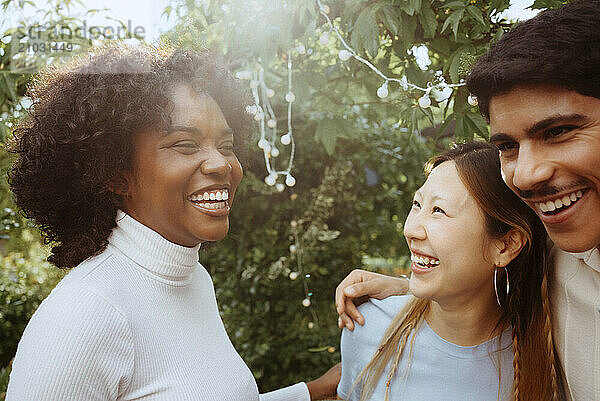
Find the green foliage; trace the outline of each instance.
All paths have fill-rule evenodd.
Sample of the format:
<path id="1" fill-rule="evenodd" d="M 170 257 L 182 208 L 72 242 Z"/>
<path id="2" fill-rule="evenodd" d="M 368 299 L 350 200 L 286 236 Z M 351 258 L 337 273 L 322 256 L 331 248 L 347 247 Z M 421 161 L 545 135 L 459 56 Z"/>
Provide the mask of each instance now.
<path id="1" fill-rule="evenodd" d="M 26 237 L 23 241 L 29 245 L 26 253 L 13 252 L 1 258 L 0 281 L 0 366 L 6 366 L 14 354 L 19 339 L 26 324 L 40 303 L 49 293 L 63 275 L 63 273 L 45 261 L 45 250 L 41 247 L 32 234 L 26 230 L 21 232 Z"/>

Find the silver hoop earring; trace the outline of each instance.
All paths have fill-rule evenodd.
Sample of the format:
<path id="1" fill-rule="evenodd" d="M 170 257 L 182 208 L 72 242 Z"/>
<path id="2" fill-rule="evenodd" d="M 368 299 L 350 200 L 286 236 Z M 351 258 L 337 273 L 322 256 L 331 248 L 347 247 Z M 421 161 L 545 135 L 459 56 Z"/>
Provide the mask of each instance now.
<path id="1" fill-rule="evenodd" d="M 504 269 L 506 277 L 506 292 L 505 296 L 508 301 L 508 296 L 510 291 L 510 287 L 508 271 L 506 267 L 495 267 L 494 272 L 494 288 L 497 301 L 498 305 L 502 306 L 500 301 L 498 288 L 497 283 L 497 278 L 498 270 L 500 269 Z"/>

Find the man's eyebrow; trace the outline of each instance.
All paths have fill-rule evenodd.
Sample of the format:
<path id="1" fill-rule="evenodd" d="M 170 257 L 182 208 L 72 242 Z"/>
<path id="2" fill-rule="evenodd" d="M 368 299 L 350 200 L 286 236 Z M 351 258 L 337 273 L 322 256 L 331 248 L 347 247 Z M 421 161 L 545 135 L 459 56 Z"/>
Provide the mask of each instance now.
<path id="1" fill-rule="evenodd" d="M 560 114 L 550 116 L 542 120 L 535 123 L 526 130 L 527 137 L 533 137 L 536 133 L 544 130 L 554 125 L 561 123 L 569 122 L 574 123 L 584 123 L 589 121 L 589 118 L 587 116 L 580 114 L 575 113 L 571 114 L 566 114 L 568 115 Z"/>
<path id="2" fill-rule="evenodd" d="M 572 114 L 558 114 L 550 116 L 533 124 L 525 130 L 527 137 L 534 137 L 537 133 L 555 125 L 562 123 L 571 123 L 582 124 L 590 121 L 589 117 L 581 114 L 574 113 Z M 511 135 L 504 133 L 496 133 L 490 136 L 490 143 L 515 140 Z"/>

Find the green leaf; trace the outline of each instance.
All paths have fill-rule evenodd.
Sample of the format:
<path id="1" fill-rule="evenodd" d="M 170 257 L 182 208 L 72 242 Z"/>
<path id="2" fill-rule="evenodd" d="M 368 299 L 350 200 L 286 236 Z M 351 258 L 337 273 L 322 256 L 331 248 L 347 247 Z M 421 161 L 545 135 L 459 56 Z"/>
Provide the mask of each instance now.
<path id="1" fill-rule="evenodd" d="M 475 129 L 477 134 L 483 138 L 489 141 L 489 134 L 488 125 L 486 121 L 481 114 L 468 112 L 465 115 L 465 119 L 470 121 Z"/>
<path id="2" fill-rule="evenodd" d="M 470 5 L 466 7 L 467 12 L 480 24 L 487 27 L 488 25 L 483 18 L 481 11 L 477 8 L 471 5 Z"/>
<path id="3" fill-rule="evenodd" d="M 400 17 L 396 11 L 396 8 L 391 6 L 387 6 L 382 9 L 383 13 L 383 19 L 385 24 L 395 36 L 398 34 L 399 30 Z"/>
<path id="4" fill-rule="evenodd" d="M 356 22 L 355 32 L 358 36 L 361 44 L 364 49 L 368 51 L 371 56 L 375 56 L 379 47 L 379 33 L 375 16 L 371 9 L 367 8 L 362 11 L 359 15 Z"/>
<path id="5" fill-rule="evenodd" d="M 326 151 L 330 155 L 334 154 L 336 142 L 338 137 L 347 137 L 349 132 L 353 129 L 348 121 L 343 119 L 332 119 L 330 120 L 323 120 L 318 126 L 315 132 L 315 138 L 317 141 L 322 143 Z"/>
<path id="6" fill-rule="evenodd" d="M 433 38 L 435 34 L 437 28 L 438 22 L 437 24 L 436 16 L 432 9 L 428 6 L 424 6 L 421 11 L 420 18 L 420 22 L 424 29 L 426 38 Z"/>
<path id="7" fill-rule="evenodd" d="M 414 42 L 415 34 L 417 26 L 417 18 L 414 16 L 405 16 L 402 19 L 401 31 L 403 43 L 410 43 Z"/>
<path id="8" fill-rule="evenodd" d="M 449 16 L 444 23 L 441 32 L 444 32 L 448 27 L 448 26 L 452 25 L 452 30 L 454 34 L 454 38 L 456 39 L 457 37 L 458 27 L 461 20 L 463 16 L 465 9 L 463 8 L 456 11 Z"/>
<path id="9" fill-rule="evenodd" d="M 465 7 L 465 3 L 462 1 L 453 1 L 449 3 L 443 5 L 443 7 L 448 8 L 458 9 L 463 8 Z"/>

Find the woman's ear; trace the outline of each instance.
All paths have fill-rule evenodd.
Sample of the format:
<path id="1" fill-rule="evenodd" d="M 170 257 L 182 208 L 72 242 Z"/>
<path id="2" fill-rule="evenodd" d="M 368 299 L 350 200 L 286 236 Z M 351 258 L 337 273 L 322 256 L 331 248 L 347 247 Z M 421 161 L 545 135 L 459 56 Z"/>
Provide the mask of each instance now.
<path id="1" fill-rule="evenodd" d="M 493 259 L 496 267 L 504 267 L 517 257 L 526 244 L 527 240 L 525 233 L 521 230 L 516 229 L 512 229 L 501 238 L 495 241 L 496 245 L 495 254 Z"/>
<path id="2" fill-rule="evenodd" d="M 130 187 L 129 182 L 127 178 L 124 174 L 120 173 L 108 181 L 107 185 L 108 189 L 112 192 L 116 194 L 126 198 L 130 195 Z"/>

